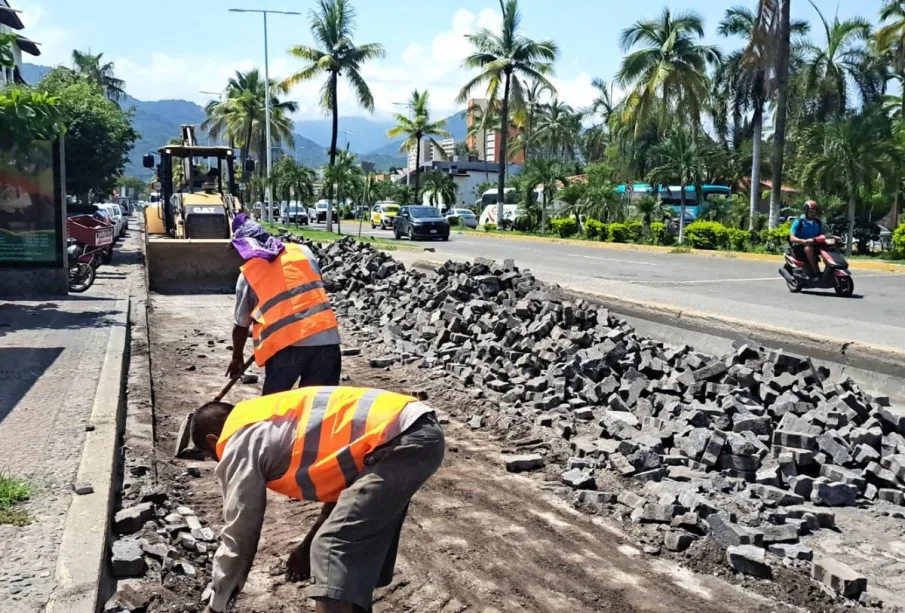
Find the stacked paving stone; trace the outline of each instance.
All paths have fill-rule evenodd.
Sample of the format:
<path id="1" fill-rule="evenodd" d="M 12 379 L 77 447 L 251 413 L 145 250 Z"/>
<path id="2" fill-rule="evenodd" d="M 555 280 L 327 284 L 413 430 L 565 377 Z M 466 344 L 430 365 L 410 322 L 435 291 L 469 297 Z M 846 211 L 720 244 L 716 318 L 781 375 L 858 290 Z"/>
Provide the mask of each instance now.
<path id="1" fill-rule="evenodd" d="M 210 527 L 206 527 L 191 508 L 182 506 L 161 487 L 144 487 L 131 503 L 114 515 L 113 529 L 118 538 L 112 543 L 110 556 L 112 575 L 117 578 L 153 577 L 155 582 L 171 588 L 180 583 L 197 584 L 200 580 L 198 568 L 209 574 L 210 559 L 216 549 L 218 536 Z M 138 613 L 146 610 L 151 598 L 149 593 L 136 590 L 127 583 L 123 583 L 103 608 L 106 613 Z"/>
<path id="2" fill-rule="evenodd" d="M 682 347 L 670 347 L 638 335 L 625 321 L 586 301 L 569 299 L 508 261 L 501 265 L 478 258 L 474 264 L 448 262 L 433 275 L 406 270 L 402 264 L 364 244 L 346 238 L 318 251 L 328 287 L 346 326 L 371 337 L 382 356 L 371 361 L 374 368 L 414 362 L 452 376 L 458 387 L 490 400 L 485 412 L 466 416 L 473 428 L 493 427 L 503 432 L 524 434 L 526 428 L 567 455 L 561 482 L 578 491 L 579 504 L 627 507 L 632 522 L 663 525 L 665 548 L 679 551 L 706 534 L 728 549 L 727 560 L 737 570 L 761 577 L 769 573 L 763 551 L 808 564 L 812 551 L 798 542 L 800 535 L 833 526 L 834 516 L 827 508 L 884 502 L 905 506 L 905 411 L 891 406 L 888 398 L 864 393 L 852 379 L 835 381 L 809 360 L 739 341 L 731 354 L 716 358 Z M 601 469 L 609 469 L 640 487 L 643 495 L 595 491 Z M 742 526 L 733 513 L 721 511 L 714 500 L 727 493 L 758 512 Z M 513 472 L 543 468 L 548 458 L 540 454 L 510 456 L 506 467 Z M 815 562 L 815 576 L 833 584 L 839 577 Z M 846 596 L 860 591 L 846 587 Z"/>

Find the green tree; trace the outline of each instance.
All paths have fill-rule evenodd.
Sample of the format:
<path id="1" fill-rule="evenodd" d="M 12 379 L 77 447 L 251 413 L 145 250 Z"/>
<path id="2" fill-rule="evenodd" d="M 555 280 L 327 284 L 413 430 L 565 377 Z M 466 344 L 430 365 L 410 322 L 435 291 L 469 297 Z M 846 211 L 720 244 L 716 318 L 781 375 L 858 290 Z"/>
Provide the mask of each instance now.
<path id="1" fill-rule="evenodd" d="M 429 92 L 414 90 L 407 105 L 409 113 L 405 115 L 397 113 L 395 117 L 396 125 L 387 132 L 387 138 L 394 139 L 400 137 L 404 137 L 400 150 L 409 152 L 414 149 L 416 156 L 414 195 L 415 202 L 421 202 L 418 198 L 419 192 L 421 147 L 422 139 L 426 138 L 439 149 L 439 144 L 434 140 L 434 136 L 449 137 L 449 132 L 445 130 L 446 120 L 431 122 L 429 103 Z"/>
<path id="2" fill-rule="evenodd" d="M 337 142 L 339 130 L 338 83 L 340 75 L 345 77 L 357 99 L 358 105 L 373 113 L 374 107 L 373 95 L 361 72 L 362 67 L 366 62 L 384 57 L 383 47 L 375 43 L 357 45 L 353 42 L 356 14 L 350 0 L 318 0 L 317 9 L 310 12 L 310 27 L 316 46 L 297 45 L 289 49 L 290 55 L 308 63 L 303 68 L 286 79 L 283 83 L 288 88 L 325 76 L 326 80 L 321 89 L 321 106 L 324 111 L 332 114 L 332 129 L 329 153 L 329 166 L 334 167 L 337 154 Z M 331 231 L 332 209 L 328 208 L 327 231 Z"/>
<path id="3" fill-rule="evenodd" d="M 899 117 L 905 117 L 905 0 L 886 0 L 880 12 L 880 18 L 881 24 L 875 36 L 877 49 L 886 56 L 890 62 L 893 74 L 898 81 L 901 90 L 899 98 Z"/>
<path id="4" fill-rule="evenodd" d="M 122 110 L 113 102 L 107 99 L 100 87 L 80 77 L 73 80 L 66 78 L 47 78 L 39 84 L 38 89 L 57 98 L 60 120 L 66 129 L 65 154 L 67 193 L 79 195 L 89 202 L 92 194 L 99 197 L 111 193 L 129 160 L 129 154 L 139 135 L 132 127 L 131 112 Z"/>
<path id="5" fill-rule="evenodd" d="M 698 14 L 691 12 L 675 14 L 666 7 L 658 19 L 637 22 L 622 32 L 621 43 L 626 54 L 616 78 L 622 85 L 631 88 L 625 107 L 637 134 L 640 124 L 655 111 L 659 111 L 660 130 L 666 129 L 671 113 L 681 120 L 689 121 L 696 130 L 700 127 L 702 109 L 709 96 L 707 65 L 719 62 L 721 55 L 715 46 L 702 45 L 696 42 L 704 36 L 703 20 Z M 642 47 L 633 51 L 636 46 Z"/>
<path id="6" fill-rule="evenodd" d="M 64 131 L 58 98 L 47 93 L 20 86 L 13 86 L 0 91 L 0 142 L 27 150 L 31 142 L 37 140 L 52 140 Z"/>
<path id="7" fill-rule="evenodd" d="M 654 197 L 650 196 L 646 196 L 639 199 L 633 203 L 635 212 L 641 219 L 643 228 L 644 236 L 649 238 L 651 225 L 654 219 L 659 219 L 668 215 L 668 211 L 661 201 Z"/>
<path id="8" fill-rule="evenodd" d="M 694 186 L 698 191 L 706 178 L 706 168 L 709 157 L 709 150 L 686 129 L 674 129 L 652 153 L 657 165 L 648 174 L 648 181 L 653 185 L 663 185 L 680 184 L 679 244 L 684 241 L 684 224 L 686 212 L 686 187 Z"/>
<path id="9" fill-rule="evenodd" d="M 726 10 L 724 18 L 720 23 L 718 31 L 721 36 L 741 36 L 748 40 L 746 48 L 730 54 L 717 70 L 718 96 L 720 93 L 726 102 L 718 112 L 725 111 L 727 105 L 736 126 L 741 123 L 741 117 L 750 111 L 752 116 L 752 150 L 750 203 L 748 228 L 752 230 L 760 198 L 761 172 L 762 159 L 761 154 L 764 112 L 766 103 L 773 95 L 776 85 L 772 76 L 780 42 L 776 35 L 776 28 L 769 22 L 764 22 L 763 17 L 745 7 L 733 7 Z M 790 25 L 792 33 L 803 35 L 809 31 L 809 24 L 804 21 L 796 21 Z M 769 13 L 770 19 L 775 19 L 775 14 Z"/>
<path id="10" fill-rule="evenodd" d="M 127 176 L 123 176 L 116 181 L 117 185 L 133 192 L 135 198 L 143 199 L 147 197 L 150 191 L 147 181 L 136 177 Z"/>
<path id="11" fill-rule="evenodd" d="M 429 204 L 436 205 L 445 204 L 449 208 L 455 207 L 456 202 L 458 187 L 451 175 L 441 171 L 435 170 L 428 173 L 425 177 L 425 191 L 429 193 Z"/>
<path id="12" fill-rule="evenodd" d="M 115 102 L 119 102 L 126 96 L 125 89 L 125 82 L 115 76 L 114 64 L 110 62 L 103 62 L 103 53 L 95 54 L 74 50 L 72 54 L 73 69 L 76 74 L 85 78 L 91 83 L 100 87 L 107 98 Z"/>
<path id="13" fill-rule="evenodd" d="M 0 68 L 12 68 L 16 66 L 14 51 L 14 47 L 17 43 L 17 39 L 16 35 L 9 33 L 0 33 Z"/>
<path id="14" fill-rule="evenodd" d="M 283 156 L 273 168 L 274 194 L 274 200 L 294 200 L 302 204 L 310 204 L 314 198 L 314 183 L 316 179 L 316 173 L 312 169 L 297 163 L 291 156 Z"/>
<path id="15" fill-rule="evenodd" d="M 865 43 L 871 38 L 871 24 L 867 19 L 853 18 L 841 21 L 836 16 L 830 24 L 815 5 L 811 2 L 817 12 L 826 37 L 823 46 L 807 44 L 806 84 L 807 92 L 816 101 L 815 117 L 819 121 L 842 116 L 850 106 L 850 83 L 858 84 L 863 99 L 871 101 L 874 91 L 882 90 L 882 85 L 874 81 L 875 76 L 864 70 L 869 64 L 869 52 Z"/>
<path id="16" fill-rule="evenodd" d="M 895 175 L 897 165 L 901 163 L 901 154 L 889 137 L 889 128 L 886 118 L 877 107 L 868 107 L 860 114 L 845 118 L 839 118 L 825 124 L 817 124 L 809 128 L 805 139 L 808 144 L 808 159 L 802 170 L 802 177 L 806 186 L 827 185 L 844 191 L 848 201 L 848 229 L 846 237 L 846 253 L 850 255 L 852 249 L 857 201 L 862 190 L 869 190 L 881 175 Z"/>
<path id="17" fill-rule="evenodd" d="M 772 183 L 768 226 L 771 230 L 777 226 L 782 197 L 783 174 L 789 93 L 789 68 L 791 52 L 791 0 L 759 0 L 757 21 L 769 32 L 775 32 L 776 54 L 773 64 L 776 77 L 776 102 L 773 121 L 774 125 L 772 171 Z"/>
<path id="18" fill-rule="evenodd" d="M 570 106 L 554 98 L 550 103 L 542 107 L 537 120 L 537 137 L 547 154 L 553 157 L 568 159 L 573 159 L 577 143 L 578 144 L 581 131 L 581 115 Z"/>
<path id="19" fill-rule="evenodd" d="M 542 192 L 540 222 L 542 234 L 546 229 L 547 206 L 553 201 L 554 194 L 567 182 L 568 173 L 559 160 L 547 158 L 532 158 L 527 162 L 523 171 L 525 182 L 523 186 L 526 191 L 533 191 L 537 188 L 541 188 Z"/>
<path id="20" fill-rule="evenodd" d="M 466 36 L 475 50 L 464 61 L 464 68 L 480 70 L 479 74 L 466 83 L 459 93 L 457 101 L 464 104 L 479 85 L 487 83 L 487 96 L 491 102 L 501 100 L 500 113 L 502 127 L 510 125 L 510 102 L 514 110 L 523 109 L 525 96 L 519 77 L 534 80 L 554 89 L 547 77 L 553 74 L 553 63 L 558 55 L 558 47 L 553 40 L 534 41 L 521 34 L 521 14 L 518 7 L 518 0 L 500 0 L 503 20 L 501 33 L 498 35 L 485 28 L 475 34 Z M 504 213 L 504 191 L 506 182 L 508 143 L 508 130 L 504 129 L 500 131 L 500 139 L 497 217 L 502 221 Z"/>
<path id="21" fill-rule="evenodd" d="M 324 194 L 335 194 L 336 209 L 343 205 L 345 199 L 351 195 L 361 192 L 362 183 L 364 176 L 361 167 L 357 165 L 357 156 L 347 149 L 340 151 L 333 165 L 324 168 Z M 337 220 L 339 233 L 341 233 L 341 223 Z"/>
<path id="22" fill-rule="evenodd" d="M 205 106 L 206 118 L 201 126 L 215 141 L 224 138 L 233 146 L 239 146 L 244 159 L 248 158 L 251 151 L 255 151 L 259 163 L 258 168 L 262 175 L 266 170 L 263 165 L 267 153 L 266 130 L 266 86 L 263 78 L 257 68 L 244 73 L 237 71 L 227 84 L 225 99 L 210 102 Z M 282 142 L 294 147 L 294 123 L 290 115 L 298 110 L 298 103 L 282 100 L 279 96 L 287 93 L 286 88 L 271 79 L 271 144 Z"/>

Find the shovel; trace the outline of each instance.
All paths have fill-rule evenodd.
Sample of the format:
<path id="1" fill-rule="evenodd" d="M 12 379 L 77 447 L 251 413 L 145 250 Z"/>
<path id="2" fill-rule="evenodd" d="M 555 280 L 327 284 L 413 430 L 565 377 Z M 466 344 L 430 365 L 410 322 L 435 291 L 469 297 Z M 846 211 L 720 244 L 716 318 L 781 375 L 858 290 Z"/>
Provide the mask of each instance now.
<path id="1" fill-rule="evenodd" d="M 180 425 L 177 436 L 176 447 L 174 455 L 177 458 L 184 459 L 198 456 L 198 450 L 193 446 L 191 436 L 192 436 L 194 415 L 195 411 L 193 410 L 184 417 Z M 252 363 L 254 359 L 253 353 L 245 362 L 241 371 L 229 380 L 212 402 L 220 402 Z"/>

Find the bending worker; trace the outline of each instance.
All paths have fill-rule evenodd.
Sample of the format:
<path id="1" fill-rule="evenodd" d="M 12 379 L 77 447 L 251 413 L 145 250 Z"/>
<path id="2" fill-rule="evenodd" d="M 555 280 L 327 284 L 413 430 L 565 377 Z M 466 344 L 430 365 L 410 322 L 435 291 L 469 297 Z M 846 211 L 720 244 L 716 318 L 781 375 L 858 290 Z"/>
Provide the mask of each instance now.
<path id="1" fill-rule="evenodd" d="M 364 613 L 370 611 L 373 589 L 390 584 L 399 535 L 411 498 L 438 469 L 445 453 L 444 437 L 431 408 L 409 396 L 376 389 L 345 387 L 307 387 L 244 401 L 235 406 L 224 403 L 208 403 L 196 411 L 192 441 L 206 456 L 220 460 L 216 472 L 223 488 L 225 525 L 221 534 L 221 544 L 213 560 L 213 595 L 205 613 L 221 613 L 245 582 L 256 553 L 264 518 L 267 488 L 295 499 L 328 503 L 302 543 L 289 556 L 287 578 L 294 581 L 312 578 L 309 594 L 316 602 L 316 613 Z"/>
<path id="2" fill-rule="evenodd" d="M 245 261 L 238 279 L 236 289 L 235 323 L 232 336 L 233 355 L 226 375 L 230 377 L 240 376 L 244 366 L 244 350 L 251 327 L 256 365 L 265 367 L 264 395 L 289 390 L 297 383 L 302 387 L 314 385 L 339 385 L 341 372 L 341 356 L 338 324 L 325 290 L 318 261 L 310 250 L 298 244 L 284 244 L 267 233 L 261 225 L 251 220 L 244 214 L 238 214 L 233 221 L 234 237 L 231 244 Z"/>

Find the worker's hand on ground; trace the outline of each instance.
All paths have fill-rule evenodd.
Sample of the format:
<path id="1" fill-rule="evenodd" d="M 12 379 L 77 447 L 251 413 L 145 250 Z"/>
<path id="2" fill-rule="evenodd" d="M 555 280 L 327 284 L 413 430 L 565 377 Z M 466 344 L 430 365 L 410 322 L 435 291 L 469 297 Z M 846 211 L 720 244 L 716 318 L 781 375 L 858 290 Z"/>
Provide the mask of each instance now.
<path id="1" fill-rule="evenodd" d="M 295 548 L 288 558 L 286 574 L 286 580 L 290 582 L 300 582 L 310 579 L 310 544 L 305 541 Z"/>
<path id="2" fill-rule="evenodd" d="M 230 361 L 226 375 L 226 376 L 230 378 L 238 378 L 242 373 L 244 369 L 244 361 L 241 357 L 237 358 L 235 357 Z"/>

